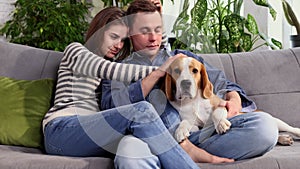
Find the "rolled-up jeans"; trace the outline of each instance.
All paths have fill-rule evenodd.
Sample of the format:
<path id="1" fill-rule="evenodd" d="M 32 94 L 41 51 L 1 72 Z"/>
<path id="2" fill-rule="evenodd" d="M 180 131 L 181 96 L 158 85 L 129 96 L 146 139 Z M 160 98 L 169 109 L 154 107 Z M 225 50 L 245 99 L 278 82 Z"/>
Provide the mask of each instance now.
<path id="1" fill-rule="evenodd" d="M 145 101 L 137 103 L 86 115 L 77 115 L 58 117 L 55 118 L 46 124 L 44 132 L 45 149 L 47 153 L 56 155 L 73 156 L 85 157 L 88 156 L 113 157 L 116 153 L 119 142 L 125 135 L 130 134 L 146 143 L 153 154 L 158 157 L 158 159 L 163 168 L 168 169 L 184 168 L 185 169 L 195 169 L 199 168 L 174 139 L 164 124 L 160 117 L 151 104 Z"/>

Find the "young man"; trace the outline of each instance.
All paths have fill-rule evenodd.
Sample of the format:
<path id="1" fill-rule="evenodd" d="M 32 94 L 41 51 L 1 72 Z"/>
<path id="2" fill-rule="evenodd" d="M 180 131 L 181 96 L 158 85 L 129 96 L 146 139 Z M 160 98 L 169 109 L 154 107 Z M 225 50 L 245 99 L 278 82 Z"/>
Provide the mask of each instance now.
<path id="1" fill-rule="evenodd" d="M 198 141 L 202 131 L 192 133 L 188 139 L 180 143 L 181 147 L 188 153 L 195 162 L 209 162 L 213 163 L 228 162 L 232 162 L 231 158 L 237 160 L 245 159 L 261 155 L 273 148 L 276 143 L 278 134 L 276 125 L 268 114 L 262 112 L 252 113 L 256 108 L 255 104 L 248 98 L 243 90 L 238 85 L 227 80 L 223 72 L 214 68 L 209 65 L 198 56 L 190 52 L 181 50 L 175 50 L 172 54 L 184 54 L 195 58 L 204 63 L 208 72 L 210 80 L 214 86 L 214 92 L 219 96 L 226 99 L 226 107 L 228 110 L 228 116 L 232 128 L 223 135 L 215 134 L 202 142 Z M 169 56 L 165 49 L 160 49 L 162 34 L 162 18 L 159 12 L 150 8 L 145 0 L 135 0 L 129 7 L 127 12 L 130 18 L 129 23 L 130 34 L 134 52 L 123 62 L 145 65 L 158 66 L 165 62 Z M 102 109 L 110 108 L 146 100 L 153 104 L 170 133 L 173 134 L 180 121 L 178 113 L 168 102 L 158 88 L 159 76 L 156 72 L 149 75 L 145 78 L 133 83 L 129 84 L 107 81 L 103 81 Z M 235 116 L 239 111 L 250 112 L 243 115 Z M 252 143 L 257 142 L 257 144 Z"/>

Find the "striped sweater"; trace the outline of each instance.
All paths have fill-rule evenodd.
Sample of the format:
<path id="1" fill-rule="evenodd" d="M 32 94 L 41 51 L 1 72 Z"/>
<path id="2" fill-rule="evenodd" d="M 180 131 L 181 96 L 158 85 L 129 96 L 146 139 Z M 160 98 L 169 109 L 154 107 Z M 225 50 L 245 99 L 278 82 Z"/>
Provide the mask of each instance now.
<path id="1" fill-rule="evenodd" d="M 156 69 L 157 67 L 129 64 L 123 64 L 109 61 L 99 56 L 94 54 L 85 48 L 82 44 L 78 43 L 72 43 L 67 46 L 64 52 L 64 55 L 61 61 L 58 72 L 58 77 L 55 96 L 54 105 L 46 114 L 44 118 L 43 125 L 44 127 L 49 120 L 47 120 L 53 113 L 63 109 L 72 107 L 76 107 L 96 112 L 100 111 L 98 97 L 100 93 L 97 92 L 97 89 L 102 79 L 117 80 L 117 81 L 128 82 L 135 81 L 148 75 L 152 71 Z"/>

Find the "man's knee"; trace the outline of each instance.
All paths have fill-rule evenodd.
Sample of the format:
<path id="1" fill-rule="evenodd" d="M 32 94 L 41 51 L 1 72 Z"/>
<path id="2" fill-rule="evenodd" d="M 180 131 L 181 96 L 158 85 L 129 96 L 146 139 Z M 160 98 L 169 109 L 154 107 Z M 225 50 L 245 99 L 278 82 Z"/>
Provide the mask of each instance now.
<path id="1" fill-rule="evenodd" d="M 278 127 L 274 119 L 270 114 L 263 112 L 257 112 L 257 128 L 254 132 L 253 135 L 256 135 L 258 145 L 263 145 L 268 149 L 267 151 L 274 147 L 276 145 L 278 137 Z M 268 147 L 270 148 L 267 148 Z"/>
<path id="2" fill-rule="evenodd" d="M 145 158 L 151 156 L 153 156 L 147 143 L 146 143 L 140 139 L 137 138 L 131 135 L 125 135 L 121 140 L 118 146 L 117 153 L 116 155 L 118 156 L 122 156 L 132 158 Z"/>
<path id="3" fill-rule="evenodd" d="M 118 146 L 117 153 L 114 162 L 115 164 L 115 168 L 119 169 L 128 168 L 157 168 L 157 169 L 161 167 L 160 164 L 158 157 L 153 155 L 150 150 L 148 144 L 143 141 L 142 140 L 130 135 L 126 136 L 124 136 L 121 140 Z"/>
<path id="4" fill-rule="evenodd" d="M 140 123 L 148 123 L 152 121 L 156 120 L 159 118 L 160 118 L 157 112 L 152 105 L 152 104 L 146 101 L 142 101 L 140 102 L 135 103 L 129 106 L 131 106 L 132 107 L 130 111 L 131 112 L 125 112 L 127 113 L 122 115 L 129 118 L 133 121 Z"/>

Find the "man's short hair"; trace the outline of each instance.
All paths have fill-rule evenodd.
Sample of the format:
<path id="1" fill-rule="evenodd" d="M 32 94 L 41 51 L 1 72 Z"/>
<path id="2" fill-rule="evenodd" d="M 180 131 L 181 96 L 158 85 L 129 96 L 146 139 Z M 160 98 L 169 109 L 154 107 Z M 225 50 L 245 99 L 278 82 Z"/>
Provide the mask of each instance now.
<path id="1" fill-rule="evenodd" d="M 147 0 L 134 0 L 129 6 L 127 10 L 128 21 L 128 25 L 131 27 L 133 23 L 134 18 L 134 14 L 136 14 L 140 12 L 160 12 L 160 8 L 153 4 L 151 1 Z"/>

